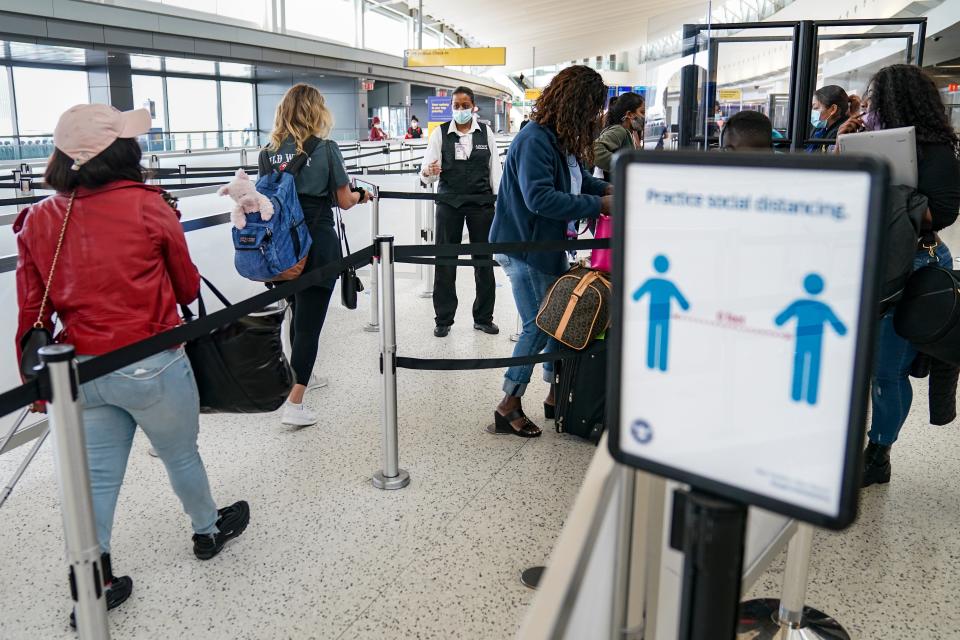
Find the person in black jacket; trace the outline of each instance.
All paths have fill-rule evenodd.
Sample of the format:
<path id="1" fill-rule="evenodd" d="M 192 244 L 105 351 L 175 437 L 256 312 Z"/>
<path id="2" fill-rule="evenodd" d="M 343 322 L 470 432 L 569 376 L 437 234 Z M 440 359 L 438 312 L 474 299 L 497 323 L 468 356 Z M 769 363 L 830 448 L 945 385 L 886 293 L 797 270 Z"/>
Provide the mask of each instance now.
<path id="1" fill-rule="evenodd" d="M 952 127 L 935 83 L 921 68 L 911 65 L 899 64 L 883 68 L 871 80 L 865 101 L 868 105 L 862 115 L 850 118 L 837 130 L 840 134 L 866 130 L 915 127 L 918 151 L 918 192 L 928 199 L 928 208 L 924 216 L 913 269 L 932 264 L 951 269 L 953 260 L 949 249 L 940 239 L 938 232 L 954 223 L 960 211 L 960 140 Z M 891 475 L 890 451 L 909 413 L 913 396 L 909 376 L 918 352 L 909 343 L 895 333 L 891 313 L 881 318 L 872 391 L 873 412 L 865 458 L 863 486 L 889 482 Z M 931 379 L 931 392 L 940 396 L 943 385 L 956 385 L 957 371 L 938 364 L 931 375 L 937 375 L 936 382 Z M 944 412 L 951 417 L 956 414 L 948 409 Z M 947 398 L 955 403 L 955 392 Z"/>

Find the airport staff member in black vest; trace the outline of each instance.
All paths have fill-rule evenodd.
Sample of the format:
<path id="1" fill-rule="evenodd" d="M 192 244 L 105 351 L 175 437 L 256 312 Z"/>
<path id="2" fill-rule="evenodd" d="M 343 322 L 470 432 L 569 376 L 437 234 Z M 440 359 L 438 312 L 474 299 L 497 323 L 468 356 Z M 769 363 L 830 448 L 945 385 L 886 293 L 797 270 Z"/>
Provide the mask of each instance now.
<path id="1" fill-rule="evenodd" d="M 474 92 L 466 87 L 458 87 L 452 95 L 453 121 L 437 127 L 431 132 L 424 158 L 421 178 L 425 184 L 439 180 L 438 193 L 456 195 L 497 194 L 502 171 L 499 153 L 492 129 L 477 122 Z M 441 244 L 461 244 L 465 222 L 471 243 L 487 243 L 494 213 L 494 203 L 476 204 L 465 198 L 452 197 L 436 205 L 436 243 Z M 447 337 L 453 324 L 458 302 L 456 291 L 456 265 L 442 265 L 439 261 L 436 267 L 433 299 L 436 317 L 435 337 Z M 473 306 L 474 329 L 490 334 L 500 333 L 493 321 L 496 285 L 492 266 L 478 266 L 474 268 L 476 290 L 476 299 Z M 491 256 L 474 255 L 473 259 L 490 259 Z"/>

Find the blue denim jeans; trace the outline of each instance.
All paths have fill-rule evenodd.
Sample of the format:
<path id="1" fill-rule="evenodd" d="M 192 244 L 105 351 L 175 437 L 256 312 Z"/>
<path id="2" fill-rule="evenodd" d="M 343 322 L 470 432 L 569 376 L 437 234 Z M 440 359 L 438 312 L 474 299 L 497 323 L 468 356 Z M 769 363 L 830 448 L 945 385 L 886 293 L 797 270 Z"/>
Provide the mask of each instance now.
<path id="1" fill-rule="evenodd" d="M 102 551 L 109 552 L 115 509 L 137 425 L 142 428 L 166 468 L 172 486 L 192 522 L 195 533 L 205 534 L 216 533 L 217 508 L 211 495 L 207 475 L 197 447 L 199 406 L 199 397 L 193 372 L 183 348 L 160 353 L 81 386 L 81 398 L 98 540 Z"/>
<path id="2" fill-rule="evenodd" d="M 557 350 L 556 341 L 538 328 L 535 321 L 540 305 L 549 287 L 556 281 L 557 277 L 541 272 L 522 261 L 498 253 L 495 258 L 509 278 L 515 303 L 522 323 L 522 330 L 513 352 L 514 357 L 534 355 L 543 352 L 553 352 Z M 534 365 L 522 365 L 508 368 L 505 375 L 503 389 L 506 394 L 519 397 L 524 395 L 527 386 L 530 381 Z M 543 364 L 543 380 L 553 383 L 553 361 Z"/>
<path id="3" fill-rule="evenodd" d="M 893 312 L 880 319 L 875 353 L 874 374 L 871 387 L 872 409 L 872 419 L 868 435 L 871 442 L 889 446 L 895 442 L 911 408 L 913 392 L 909 377 L 910 370 L 917 353 L 911 344 L 896 333 L 893 326 Z M 918 251 L 914 261 L 914 270 L 933 264 L 952 269 L 952 258 L 949 248 L 941 243 L 935 250 L 936 257 L 932 258 L 926 250 Z"/>

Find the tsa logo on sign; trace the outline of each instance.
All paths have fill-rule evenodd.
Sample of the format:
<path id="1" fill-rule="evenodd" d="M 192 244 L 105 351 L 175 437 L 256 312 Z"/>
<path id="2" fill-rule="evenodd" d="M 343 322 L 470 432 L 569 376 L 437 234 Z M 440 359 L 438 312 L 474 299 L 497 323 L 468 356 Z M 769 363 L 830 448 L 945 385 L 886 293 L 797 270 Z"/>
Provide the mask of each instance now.
<path id="1" fill-rule="evenodd" d="M 650 425 L 644 420 L 637 419 L 632 422 L 631 429 L 631 434 L 636 442 L 640 444 L 647 444 L 653 440 L 653 431 Z"/>

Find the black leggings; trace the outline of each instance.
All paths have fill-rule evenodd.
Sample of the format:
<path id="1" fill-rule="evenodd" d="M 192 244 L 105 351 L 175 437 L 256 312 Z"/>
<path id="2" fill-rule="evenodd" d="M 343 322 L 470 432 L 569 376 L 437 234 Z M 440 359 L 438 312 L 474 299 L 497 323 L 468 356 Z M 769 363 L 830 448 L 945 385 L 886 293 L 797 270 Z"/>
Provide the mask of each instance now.
<path id="1" fill-rule="evenodd" d="M 290 336 L 292 351 L 291 364 L 295 374 L 297 384 L 308 385 L 311 374 L 317 358 L 319 337 L 326 317 L 332 293 L 330 288 L 313 286 L 299 292 L 290 301 L 293 319 L 290 326 Z"/>

